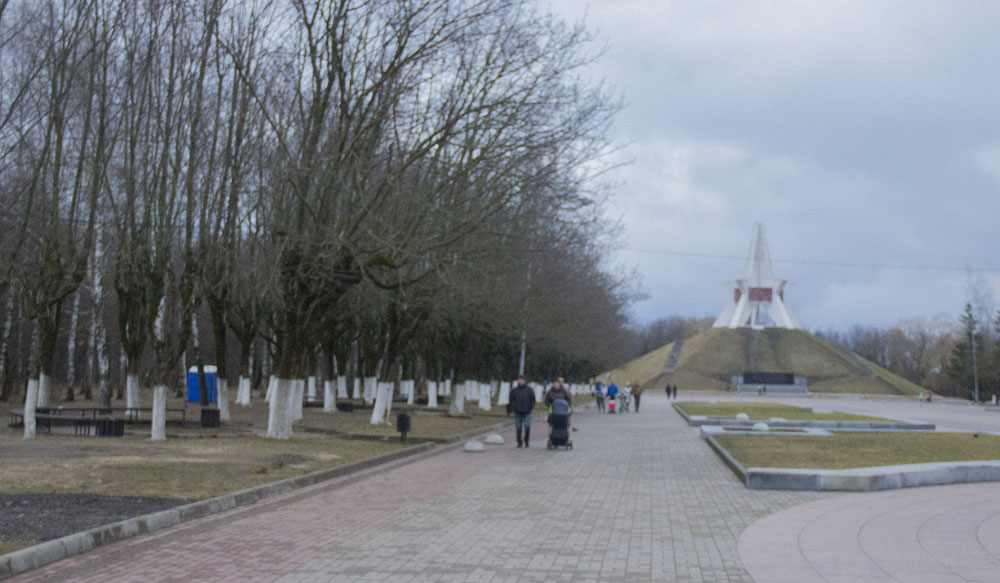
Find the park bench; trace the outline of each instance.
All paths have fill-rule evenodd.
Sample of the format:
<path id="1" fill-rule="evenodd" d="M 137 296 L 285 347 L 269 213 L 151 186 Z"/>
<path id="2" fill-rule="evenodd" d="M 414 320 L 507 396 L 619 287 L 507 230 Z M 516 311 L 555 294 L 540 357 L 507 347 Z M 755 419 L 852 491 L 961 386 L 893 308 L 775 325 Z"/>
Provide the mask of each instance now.
<path id="1" fill-rule="evenodd" d="M 56 409 L 46 408 L 41 408 L 37 410 L 35 415 L 36 427 L 45 427 L 47 432 L 51 433 L 52 425 L 73 425 L 75 435 L 90 435 L 90 430 L 95 420 L 84 416 L 64 415 Z M 12 426 L 23 426 L 24 416 L 24 409 L 9 409 L 12 421 Z"/>

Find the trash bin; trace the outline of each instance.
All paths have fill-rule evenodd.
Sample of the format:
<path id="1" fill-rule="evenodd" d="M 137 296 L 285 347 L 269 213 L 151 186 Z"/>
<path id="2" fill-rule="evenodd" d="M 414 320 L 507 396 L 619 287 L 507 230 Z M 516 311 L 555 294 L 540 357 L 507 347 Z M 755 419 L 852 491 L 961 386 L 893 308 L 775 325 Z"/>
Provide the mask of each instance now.
<path id="1" fill-rule="evenodd" d="M 187 401 L 193 403 L 201 403 L 200 390 L 198 380 L 198 368 L 195 366 L 189 369 L 187 375 Z M 208 398 L 208 402 L 213 403 L 217 401 L 217 370 L 216 366 L 205 365 L 204 368 Z"/>
<path id="2" fill-rule="evenodd" d="M 105 437 L 122 437 L 124 434 L 124 419 L 112 418 L 100 418 L 95 421 L 95 432 L 96 436 Z"/>
<path id="3" fill-rule="evenodd" d="M 201 408 L 201 426 L 206 427 L 220 427 L 220 413 L 219 409 L 206 407 Z"/>
<path id="4" fill-rule="evenodd" d="M 406 441 L 406 434 L 411 430 L 411 416 L 405 412 L 401 412 L 397 414 L 396 425 L 396 430 L 401 433 L 401 441 Z"/>

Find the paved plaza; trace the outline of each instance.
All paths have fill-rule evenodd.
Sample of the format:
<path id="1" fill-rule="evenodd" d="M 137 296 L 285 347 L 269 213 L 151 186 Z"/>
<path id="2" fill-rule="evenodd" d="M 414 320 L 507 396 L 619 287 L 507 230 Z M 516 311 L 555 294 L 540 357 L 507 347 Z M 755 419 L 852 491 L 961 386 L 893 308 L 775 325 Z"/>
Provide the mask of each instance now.
<path id="1" fill-rule="evenodd" d="M 15 581 L 275 581 L 294 583 L 338 581 L 405 582 L 624 581 L 1000 581 L 1000 548 L 987 542 L 1000 540 L 1000 503 L 1000 485 L 986 484 L 924 488 L 865 494 L 763 491 L 747 490 L 670 407 L 663 394 L 646 394 L 641 414 L 598 415 L 591 409 L 575 414 L 574 451 L 546 451 L 546 426 L 537 420 L 530 450 L 494 445 L 479 455 L 452 449 L 303 489 L 239 509 L 120 543 L 11 579 Z M 959 572 L 940 560 L 960 547 L 965 570 Z M 840 403 L 863 410 L 867 401 L 849 400 Z M 879 555 L 900 568 L 879 567 Z M 797 403 L 814 407 L 822 400 L 814 399 Z M 998 576 L 983 580 L 991 567 Z"/>

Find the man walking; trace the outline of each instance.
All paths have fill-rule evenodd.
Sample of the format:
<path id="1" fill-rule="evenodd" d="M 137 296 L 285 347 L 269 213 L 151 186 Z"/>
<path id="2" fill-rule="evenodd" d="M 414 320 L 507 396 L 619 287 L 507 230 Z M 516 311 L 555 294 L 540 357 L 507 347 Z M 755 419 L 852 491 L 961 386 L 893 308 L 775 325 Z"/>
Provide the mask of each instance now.
<path id="1" fill-rule="evenodd" d="M 635 412 L 638 413 L 640 405 L 641 397 L 644 387 L 640 383 L 636 382 L 631 382 L 631 394 L 634 399 Z"/>
<path id="2" fill-rule="evenodd" d="M 511 391 L 509 397 L 510 405 L 515 417 L 517 448 L 528 447 L 530 438 L 531 417 L 532 411 L 536 402 L 534 392 L 526 383 L 526 379 L 524 375 L 518 375 L 517 384 Z"/>

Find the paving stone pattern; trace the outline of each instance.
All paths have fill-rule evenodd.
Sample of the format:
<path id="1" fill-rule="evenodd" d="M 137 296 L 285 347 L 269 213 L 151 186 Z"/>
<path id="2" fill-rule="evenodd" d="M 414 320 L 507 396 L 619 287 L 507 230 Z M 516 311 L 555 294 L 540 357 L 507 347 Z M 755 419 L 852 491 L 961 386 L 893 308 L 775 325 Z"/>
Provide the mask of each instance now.
<path id="1" fill-rule="evenodd" d="M 591 410 L 576 413 L 573 451 L 546 451 L 547 426 L 536 418 L 531 449 L 489 445 L 485 453 L 465 453 L 457 449 L 380 471 L 321 484 L 221 515 L 201 519 L 164 532 L 133 539 L 20 576 L 12 581 L 275 581 L 297 583 L 352 581 L 379 582 L 512 582 L 753 581 L 740 561 L 736 542 L 746 527 L 761 517 L 798 504 L 824 499 L 830 494 L 747 490 L 669 406 L 663 395 L 644 395 L 642 414 L 601 415 Z"/>

